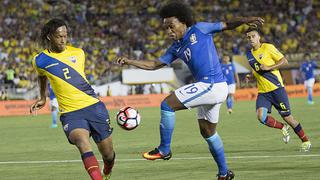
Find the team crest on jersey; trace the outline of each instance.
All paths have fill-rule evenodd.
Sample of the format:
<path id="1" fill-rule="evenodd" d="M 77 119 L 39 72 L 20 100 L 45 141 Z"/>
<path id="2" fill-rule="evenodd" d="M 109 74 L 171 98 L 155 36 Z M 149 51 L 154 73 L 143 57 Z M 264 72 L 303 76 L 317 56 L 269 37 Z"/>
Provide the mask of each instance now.
<path id="1" fill-rule="evenodd" d="M 76 63 L 76 57 L 75 56 L 71 56 L 70 58 L 69 56 L 69 59 L 72 63 Z"/>
<path id="2" fill-rule="evenodd" d="M 68 131 L 68 124 L 67 124 L 65 125 L 64 125 L 63 129 L 65 130 L 63 131 Z"/>
<path id="3" fill-rule="evenodd" d="M 190 40 L 192 46 L 194 44 L 197 43 L 197 41 L 195 33 L 194 33 L 190 36 Z"/>
<path id="4" fill-rule="evenodd" d="M 263 58 L 263 54 L 260 54 L 259 57 L 259 59 L 262 59 Z"/>

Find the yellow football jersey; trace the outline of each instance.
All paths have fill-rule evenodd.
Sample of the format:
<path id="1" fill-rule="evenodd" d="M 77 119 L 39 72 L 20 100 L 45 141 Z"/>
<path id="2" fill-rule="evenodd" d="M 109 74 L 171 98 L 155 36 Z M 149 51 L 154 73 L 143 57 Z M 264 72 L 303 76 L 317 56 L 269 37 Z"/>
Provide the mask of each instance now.
<path id="1" fill-rule="evenodd" d="M 96 103 L 99 101 L 93 89 L 86 78 L 84 71 L 85 57 L 84 53 L 82 49 L 69 46 L 66 46 L 65 52 L 57 53 L 51 52 L 47 50 L 42 51 L 40 54 L 36 55 L 32 62 L 34 67 L 40 76 L 46 76 L 49 80 L 52 87 L 53 91 L 56 96 L 59 105 L 59 109 L 60 113 L 72 112 L 73 111 L 78 110 Z"/>
<path id="2" fill-rule="evenodd" d="M 261 47 L 259 49 L 255 50 L 251 49 L 251 50 L 247 52 L 247 56 L 249 63 L 253 70 L 253 73 L 257 81 L 258 91 L 260 93 L 264 93 L 272 91 L 284 86 L 282 78 L 280 73 L 279 70 L 265 71 L 261 70 L 260 67 L 261 64 L 269 66 L 276 64 L 279 61 L 285 56 L 275 48 L 274 45 L 267 43 L 262 43 Z"/>

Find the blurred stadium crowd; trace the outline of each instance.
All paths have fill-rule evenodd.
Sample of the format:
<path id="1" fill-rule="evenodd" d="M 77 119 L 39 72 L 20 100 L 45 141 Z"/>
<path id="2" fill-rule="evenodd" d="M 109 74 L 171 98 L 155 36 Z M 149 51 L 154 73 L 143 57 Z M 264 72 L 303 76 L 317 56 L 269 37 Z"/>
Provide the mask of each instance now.
<path id="1" fill-rule="evenodd" d="M 160 56 L 165 50 L 168 43 L 158 15 L 158 8 L 167 1 L 151 0 L 89 0 L 85 1 L 77 0 L 35 0 L 31 1 L 18 0 L 14 1 L 6 0 L 0 0 L 0 88 L 5 84 L 14 87 L 29 89 L 35 87 L 36 77 L 31 64 L 32 57 L 41 51 L 36 42 L 44 23 L 53 17 L 60 17 L 66 20 L 70 27 L 70 43 L 85 50 L 87 59 L 86 66 L 86 71 L 89 81 L 99 83 L 111 81 L 113 77 L 118 77 L 120 70 L 117 66 L 112 66 L 112 60 L 117 55 L 126 55 L 131 57 L 153 59 Z M 245 0 L 186 0 L 194 9 L 196 21 L 207 21 L 226 20 L 238 16 L 262 16 L 266 22 L 262 29 L 266 41 L 274 42 L 285 54 L 295 53 L 320 52 L 320 46 L 319 42 L 320 36 L 320 0 L 294 0 L 290 1 L 274 0 L 249 1 Z M 244 54 L 248 45 L 243 34 L 245 26 L 234 31 L 225 32 L 215 37 L 216 45 L 220 53 L 237 54 Z"/>

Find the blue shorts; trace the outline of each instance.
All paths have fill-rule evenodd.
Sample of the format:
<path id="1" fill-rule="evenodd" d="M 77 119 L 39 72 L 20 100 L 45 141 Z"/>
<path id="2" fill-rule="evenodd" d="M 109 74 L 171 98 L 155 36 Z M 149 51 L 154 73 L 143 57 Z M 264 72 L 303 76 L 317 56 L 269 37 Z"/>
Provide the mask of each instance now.
<path id="1" fill-rule="evenodd" d="M 263 107 L 268 109 L 268 113 L 272 113 L 271 112 L 272 105 L 276 108 L 281 116 L 284 117 L 291 115 L 290 106 L 287 94 L 284 88 L 282 87 L 267 93 L 259 93 L 256 102 L 256 109 Z"/>
<path id="2" fill-rule="evenodd" d="M 85 129 L 89 131 L 90 135 L 96 143 L 100 142 L 111 135 L 112 133 L 112 129 L 110 126 L 109 115 L 107 110 L 104 104 L 100 101 L 97 103 L 89 106 L 82 109 L 67 113 L 65 113 L 60 116 L 60 120 L 65 133 L 70 143 L 73 144 L 69 139 L 69 135 L 74 129 L 79 128 Z"/>

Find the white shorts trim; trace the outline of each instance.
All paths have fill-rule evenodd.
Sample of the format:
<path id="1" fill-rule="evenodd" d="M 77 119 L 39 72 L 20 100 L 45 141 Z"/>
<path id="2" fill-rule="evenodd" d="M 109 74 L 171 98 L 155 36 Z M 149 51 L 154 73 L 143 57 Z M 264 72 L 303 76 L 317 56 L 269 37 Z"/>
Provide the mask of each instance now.
<path id="1" fill-rule="evenodd" d="M 198 119 L 204 119 L 209 121 L 213 123 L 217 123 L 218 122 L 220 106 L 225 101 L 228 94 L 228 87 L 226 82 L 212 84 L 208 83 L 200 82 L 196 82 L 198 83 L 189 84 L 179 88 L 179 89 L 175 90 L 175 94 L 181 103 L 188 108 L 198 107 Z"/>
<path id="2" fill-rule="evenodd" d="M 312 88 L 314 86 L 315 82 L 315 78 L 311 78 L 309 79 L 304 81 L 304 85 L 307 89 L 307 87 L 311 87 Z"/>
<path id="3" fill-rule="evenodd" d="M 236 89 L 236 84 L 229 84 L 228 87 L 228 93 L 230 94 L 234 94 Z"/>

